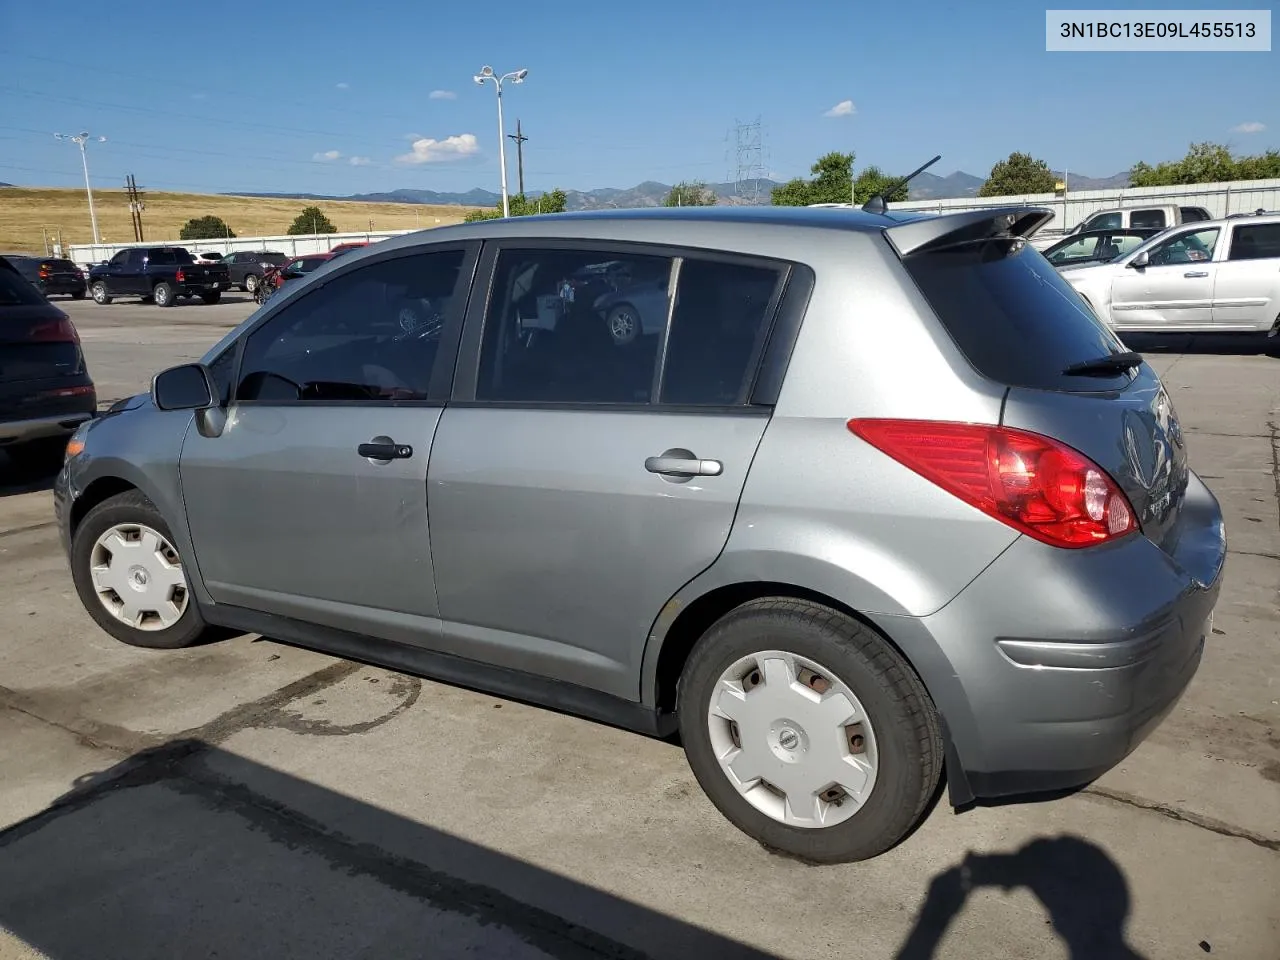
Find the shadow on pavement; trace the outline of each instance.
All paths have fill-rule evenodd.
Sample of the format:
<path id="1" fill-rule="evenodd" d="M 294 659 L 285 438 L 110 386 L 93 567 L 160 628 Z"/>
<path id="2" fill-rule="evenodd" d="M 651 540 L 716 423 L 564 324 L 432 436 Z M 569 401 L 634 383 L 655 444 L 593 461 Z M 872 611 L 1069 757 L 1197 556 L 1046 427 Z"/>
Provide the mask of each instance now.
<path id="1" fill-rule="evenodd" d="M 43 812 L 0 833 L 0 926 L 54 960 L 141 960 L 184 956 L 329 958 L 378 957 L 592 958 L 695 957 L 767 960 L 768 954 L 626 900 L 195 740 L 183 740 L 137 754 L 102 774 L 87 776 Z"/>
<path id="2" fill-rule="evenodd" d="M 1101 848 L 1079 837 L 1065 835 L 1053 838 L 1038 838 L 1010 854 L 970 854 L 959 864 L 934 877 L 913 928 L 896 955 L 896 960 L 925 960 L 935 956 L 953 919 L 961 913 L 970 892 L 986 886 L 1006 891 L 1025 887 L 1042 902 L 1059 937 L 1066 944 L 1070 960 L 1143 960 L 1126 942 L 1125 929 L 1131 902 L 1128 885 L 1120 869 Z"/>
<path id="3" fill-rule="evenodd" d="M 42 456 L 33 462 L 29 462 L 11 455 L 6 449 L 0 447 L 0 498 L 27 493 L 47 491 L 53 488 L 54 481 L 62 463 L 52 456 Z"/>
<path id="4" fill-rule="evenodd" d="M 1236 333 L 1232 334 L 1205 334 L 1145 333 L 1125 332 L 1118 334 L 1128 348 L 1140 353 L 1174 353 L 1236 355 L 1251 355 L 1264 354 L 1280 357 L 1280 337 L 1267 338 L 1265 334 Z"/>

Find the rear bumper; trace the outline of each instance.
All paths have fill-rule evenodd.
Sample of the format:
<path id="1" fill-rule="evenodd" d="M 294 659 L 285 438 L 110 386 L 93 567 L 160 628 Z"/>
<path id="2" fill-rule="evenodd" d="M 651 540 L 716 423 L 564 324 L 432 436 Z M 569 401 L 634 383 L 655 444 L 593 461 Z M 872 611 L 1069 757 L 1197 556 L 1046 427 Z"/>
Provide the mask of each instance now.
<path id="1" fill-rule="evenodd" d="M 5 445 L 39 439 L 70 435 L 79 425 L 93 417 L 93 410 L 84 412 L 63 414 L 7 421 L 0 421 L 0 445 Z"/>
<path id="2" fill-rule="evenodd" d="M 879 617 L 877 623 L 906 649 L 933 649 L 942 655 L 919 670 L 945 720 L 950 741 L 948 773 L 953 804 L 1070 789 L 1086 785 L 1126 757 L 1171 711 L 1198 669 L 1219 590 L 1226 545 L 1218 502 L 1194 474 L 1190 479 L 1177 547 L 1169 554 L 1139 534 L 1099 549 L 1059 550 L 1022 537 L 948 605 L 927 618 Z"/>

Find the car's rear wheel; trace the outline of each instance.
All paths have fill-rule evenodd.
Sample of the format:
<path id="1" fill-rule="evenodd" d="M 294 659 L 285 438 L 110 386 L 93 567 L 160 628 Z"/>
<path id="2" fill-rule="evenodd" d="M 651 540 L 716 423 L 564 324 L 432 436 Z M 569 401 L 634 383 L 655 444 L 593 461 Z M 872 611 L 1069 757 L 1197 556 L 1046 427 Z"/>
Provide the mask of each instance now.
<path id="1" fill-rule="evenodd" d="M 173 286 L 166 282 L 160 282 L 154 287 L 152 296 L 156 305 L 163 308 L 173 306 L 176 300 L 176 292 Z"/>
<path id="2" fill-rule="evenodd" d="M 807 601 L 776 598 L 753 601 L 728 613 L 701 638 L 688 659 L 680 681 L 679 718 L 681 736 L 691 768 L 709 798 L 731 822 L 766 847 L 810 862 L 831 863 L 869 859 L 891 848 L 916 827 L 936 790 L 944 759 L 939 720 L 929 695 L 909 665 L 877 632 L 843 613 Z"/>
<path id="3" fill-rule="evenodd" d="M 106 285 L 101 280 L 92 284 L 91 289 L 91 293 L 95 303 L 102 305 L 106 305 L 111 303 L 113 298 L 109 294 Z"/>
<path id="4" fill-rule="evenodd" d="M 93 506 L 74 532 L 70 562 L 76 590 L 89 615 L 108 633 L 127 644 L 141 647 L 173 649 L 188 646 L 198 641 L 208 629 L 187 581 L 185 569 L 167 524 L 153 504 L 138 491 L 127 491 Z"/>
<path id="5" fill-rule="evenodd" d="M 71 292 L 71 297 L 76 300 L 81 300 L 85 299 L 86 295 L 86 291 L 83 289 L 78 289 Z"/>
<path id="6" fill-rule="evenodd" d="M 639 314 L 635 307 L 628 303 L 624 303 L 615 306 L 609 310 L 606 319 L 610 335 L 614 343 L 620 346 L 632 343 L 640 333 L 641 323 Z"/>
<path id="7" fill-rule="evenodd" d="M 259 278 L 253 274 L 247 274 L 242 285 L 242 289 L 251 294 L 255 293 L 259 285 Z"/>

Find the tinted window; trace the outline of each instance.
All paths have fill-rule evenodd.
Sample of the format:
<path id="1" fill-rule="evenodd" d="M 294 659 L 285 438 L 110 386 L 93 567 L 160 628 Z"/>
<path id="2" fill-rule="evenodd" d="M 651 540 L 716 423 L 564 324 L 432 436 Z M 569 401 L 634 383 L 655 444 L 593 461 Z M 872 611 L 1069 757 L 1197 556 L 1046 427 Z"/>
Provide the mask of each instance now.
<path id="1" fill-rule="evenodd" d="M 131 250 L 124 250 L 119 252 L 110 259 L 109 264 L 119 266 L 123 265 L 130 260 L 131 256 L 137 256 L 141 251 Z"/>
<path id="2" fill-rule="evenodd" d="M 0 266 L 0 306 L 34 305 L 44 303 L 44 299 L 38 290 L 16 270 Z"/>
<path id="3" fill-rule="evenodd" d="M 665 403 L 696 405 L 729 405 L 746 402 L 757 366 L 758 359 L 770 329 L 784 271 L 774 267 L 685 258 L 681 265 L 662 381 L 660 400 Z"/>
<path id="4" fill-rule="evenodd" d="M 1125 382 L 1129 378 L 1067 377 L 1061 373 L 1067 366 L 1125 349 L 1050 264 L 1023 240 L 1001 239 L 966 243 L 912 255 L 903 260 L 908 270 L 962 352 L 982 376 L 1003 384 L 1048 389 L 1090 391 Z"/>
<path id="5" fill-rule="evenodd" d="M 1084 230 L 1117 229 L 1122 227 L 1122 213 L 1115 212 L 1096 216 L 1086 221 Z"/>
<path id="6" fill-rule="evenodd" d="M 1187 223 L 1203 221 L 1212 219 L 1208 211 L 1200 207 L 1179 207 L 1182 222 Z"/>
<path id="7" fill-rule="evenodd" d="M 1130 215 L 1130 226 L 1139 229 L 1164 229 L 1166 225 L 1166 218 L 1164 210 L 1152 209 L 1150 210 L 1133 210 Z"/>
<path id="8" fill-rule="evenodd" d="M 1148 260 L 1151 266 L 1174 265 L 1211 261 L 1219 232 L 1219 228 L 1213 227 L 1190 232 L 1181 233 L 1154 247 L 1149 251 Z"/>
<path id="9" fill-rule="evenodd" d="M 1235 226 L 1229 256 L 1230 260 L 1241 260 L 1271 258 L 1280 258 L 1280 223 Z"/>
<path id="10" fill-rule="evenodd" d="M 24 277 L 31 281 L 39 278 L 39 262 L 29 257 L 11 256 L 6 258 L 10 264 Z"/>
<path id="11" fill-rule="evenodd" d="M 306 258 L 296 261 L 292 266 L 300 273 L 308 273 L 317 269 L 332 258 L 326 257 L 316 257 L 314 258 Z"/>
<path id="12" fill-rule="evenodd" d="M 153 266 L 166 265 L 175 265 L 178 261 L 173 251 L 169 250 L 153 250 L 148 253 L 147 259 L 149 264 Z"/>
<path id="13" fill-rule="evenodd" d="M 233 383 L 236 353 L 236 344 L 232 343 L 208 365 L 218 392 L 219 403 L 224 406 L 230 403 Z"/>
<path id="14" fill-rule="evenodd" d="M 268 402 L 426 400 L 441 328 L 451 303 L 463 257 L 462 251 L 443 251 L 410 256 L 368 265 L 332 280 L 281 310 L 246 340 L 236 399 Z"/>
<path id="15" fill-rule="evenodd" d="M 1089 236 L 1075 239 L 1047 253 L 1047 257 L 1052 264 L 1068 260 L 1092 257 L 1097 249 L 1099 237 L 1095 236 Z"/>
<path id="16" fill-rule="evenodd" d="M 567 250 L 503 250 L 499 256 L 486 316 L 477 398 L 489 400 L 588 403 L 647 403 L 651 398 L 658 345 L 669 311 L 668 290 L 672 260 L 666 257 Z"/>

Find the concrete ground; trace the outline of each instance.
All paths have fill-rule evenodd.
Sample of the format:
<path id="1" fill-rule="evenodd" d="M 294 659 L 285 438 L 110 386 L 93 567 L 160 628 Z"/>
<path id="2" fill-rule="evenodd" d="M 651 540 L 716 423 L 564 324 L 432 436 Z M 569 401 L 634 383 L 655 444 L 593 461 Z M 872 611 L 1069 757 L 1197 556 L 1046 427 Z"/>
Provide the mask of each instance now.
<path id="1" fill-rule="evenodd" d="M 173 653 L 143 651 L 117 644 L 94 626 L 76 600 L 53 527 L 47 478 L 19 478 L 0 495 L 0 828 L 0 958 L 45 956 L 60 960 L 183 957 L 938 958 L 1280 958 L 1280 515 L 1277 504 L 1280 361 L 1249 353 L 1153 353 L 1183 420 L 1193 463 L 1224 503 L 1232 551 L 1204 665 L 1175 712 L 1126 762 L 1081 794 L 1050 802 L 953 814 L 944 804 L 901 846 L 871 863 L 811 868 L 767 853 L 724 821 L 702 796 L 676 747 L 518 703 L 248 637 Z M 252 306 L 100 307 L 71 305 L 104 401 L 142 388 L 156 368 L 198 354 Z"/>

